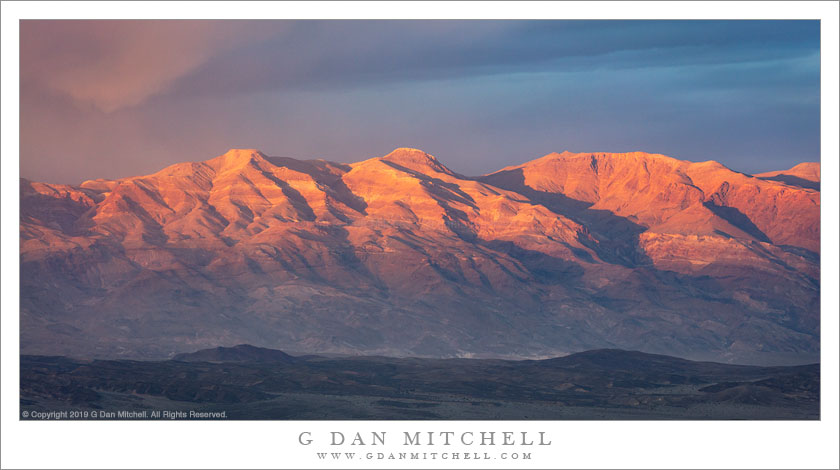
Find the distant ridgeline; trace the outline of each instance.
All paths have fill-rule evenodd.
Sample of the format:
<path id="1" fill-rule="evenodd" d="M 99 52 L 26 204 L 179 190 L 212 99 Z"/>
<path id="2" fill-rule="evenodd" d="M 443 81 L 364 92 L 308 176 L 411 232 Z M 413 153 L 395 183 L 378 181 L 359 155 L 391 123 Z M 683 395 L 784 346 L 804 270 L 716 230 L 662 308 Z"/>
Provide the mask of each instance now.
<path id="1" fill-rule="evenodd" d="M 244 346 L 203 350 L 165 361 L 101 360 L 83 361 L 53 356 L 21 356 L 21 408 L 35 419 L 50 419 L 47 413 L 71 410 L 77 414 L 63 418 L 90 419 L 85 410 L 98 413 L 96 418 L 131 419 L 343 419 L 820 419 L 820 364 L 780 367 L 761 367 L 690 361 L 673 357 L 620 350 L 595 350 L 547 360 L 508 361 L 495 359 L 428 359 L 415 358 L 290 356 L 280 351 Z M 166 414 L 148 412 L 164 408 Z"/>

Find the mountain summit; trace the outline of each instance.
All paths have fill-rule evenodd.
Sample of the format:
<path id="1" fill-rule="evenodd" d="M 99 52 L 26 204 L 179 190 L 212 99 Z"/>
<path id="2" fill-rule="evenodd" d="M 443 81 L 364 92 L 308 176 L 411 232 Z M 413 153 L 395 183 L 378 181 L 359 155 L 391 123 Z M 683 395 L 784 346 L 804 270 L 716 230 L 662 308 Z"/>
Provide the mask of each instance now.
<path id="1" fill-rule="evenodd" d="M 396 165 L 425 174 L 430 173 L 441 173 L 451 176 L 455 176 L 452 171 L 438 161 L 436 157 L 432 156 L 421 150 L 410 148 L 398 148 L 387 155 L 377 158 L 381 161 Z"/>
<path id="2" fill-rule="evenodd" d="M 235 149 L 210 160 L 175 164 L 151 175 L 85 182 L 77 186 L 21 181 L 21 345 L 23 353 L 161 358 L 196 349 L 245 343 L 294 351 L 434 356 L 543 357 L 596 348 L 626 348 L 693 358 L 761 362 L 807 362 L 819 353 L 819 190 L 769 176 L 756 177 L 735 172 L 714 161 L 695 163 L 648 153 L 555 153 L 478 178 L 462 177 L 422 150 L 399 148 L 388 154 L 351 164 L 267 156 L 255 149 Z"/>
<path id="3" fill-rule="evenodd" d="M 820 190 L 820 180 L 821 166 L 819 162 L 803 162 L 787 170 L 776 171 L 758 174 L 754 176 L 766 180 L 779 181 L 788 184 L 801 187 Z"/>

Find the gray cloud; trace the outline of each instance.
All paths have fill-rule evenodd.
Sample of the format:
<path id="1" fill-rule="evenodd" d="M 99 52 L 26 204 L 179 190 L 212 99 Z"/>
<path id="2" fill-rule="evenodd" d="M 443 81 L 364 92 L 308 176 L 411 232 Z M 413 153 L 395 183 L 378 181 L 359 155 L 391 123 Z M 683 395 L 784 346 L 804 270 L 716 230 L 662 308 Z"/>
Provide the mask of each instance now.
<path id="1" fill-rule="evenodd" d="M 308 21 L 292 23 L 286 35 L 269 39 L 244 51 L 232 51 L 210 60 L 194 79 L 180 84 L 179 93 L 262 90 L 344 88 L 351 86 L 375 86 L 383 82 L 424 80 L 548 70 L 615 69 L 643 67 L 760 62 L 798 56 L 818 49 L 818 26 L 813 22 L 708 22 L 686 21 L 671 22 L 579 21 Z"/>

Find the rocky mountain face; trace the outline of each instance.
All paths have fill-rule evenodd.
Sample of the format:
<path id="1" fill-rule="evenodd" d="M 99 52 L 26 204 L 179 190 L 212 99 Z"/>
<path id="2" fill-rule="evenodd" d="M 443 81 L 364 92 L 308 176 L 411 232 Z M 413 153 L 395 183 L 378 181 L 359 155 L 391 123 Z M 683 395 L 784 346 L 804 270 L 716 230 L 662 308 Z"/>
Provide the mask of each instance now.
<path id="1" fill-rule="evenodd" d="M 788 170 L 777 171 L 758 174 L 754 176 L 767 180 L 780 181 L 791 185 L 820 190 L 820 164 L 816 162 L 805 162 L 797 165 Z"/>
<path id="2" fill-rule="evenodd" d="M 57 354 L 90 357 L 166 358 L 196 349 L 245 343 L 299 352 L 516 358 L 556 356 L 586 349 L 614 347 L 695 358 L 761 363 L 804 363 L 819 355 L 820 190 L 769 176 L 755 177 L 735 172 L 716 162 L 693 163 L 653 154 L 554 154 L 475 179 L 454 173 L 434 157 L 416 149 L 398 149 L 388 155 L 350 164 L 268 157 L 256 150 L 233 150 L 205 162 L 176 164 L 151 175 L 113 180 L 95 180 L 72 186 L 21 181 L 21 351 L 28 354 Z"/>

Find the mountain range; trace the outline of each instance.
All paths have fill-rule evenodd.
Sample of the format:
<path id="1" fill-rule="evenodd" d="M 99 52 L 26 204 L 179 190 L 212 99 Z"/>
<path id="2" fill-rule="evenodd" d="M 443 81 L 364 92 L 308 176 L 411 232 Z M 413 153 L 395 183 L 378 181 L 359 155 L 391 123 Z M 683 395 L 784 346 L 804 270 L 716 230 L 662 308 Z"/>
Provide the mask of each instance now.
<path id="1" fill-rule="evenodd" d="M 479 177 L 462 176 L 422 150 L 401 148 L 387 155 L 350 164 L 267 156 L 257 150 L 236 149 L 206 161 L 175 164 L 151 175 L 64 185 L 21 180 L 21 352 L 27 354 L 160 359 L 199 349 L 245 343 L 297 352 L 443 357 L 543 358 L 598 348 L 621 348 L 700 359 L 763 364 L 807 363 L 819 358 L 820 228 L 819 163 L 802 164 L 786 171 L 752 175 L 736 172 L 715 161 L 695 163 L 649 153 L 556 153 Z"/>

